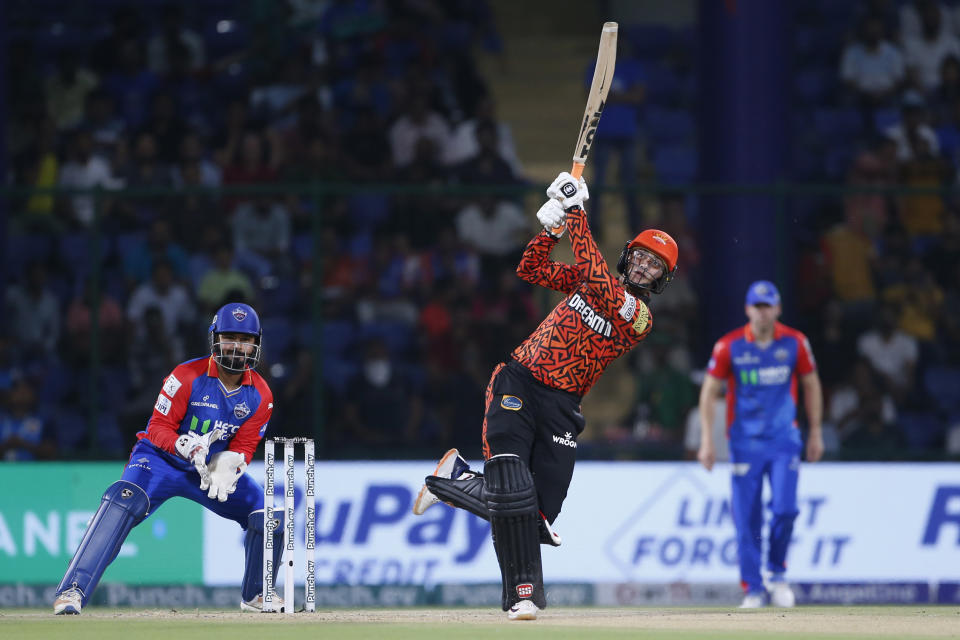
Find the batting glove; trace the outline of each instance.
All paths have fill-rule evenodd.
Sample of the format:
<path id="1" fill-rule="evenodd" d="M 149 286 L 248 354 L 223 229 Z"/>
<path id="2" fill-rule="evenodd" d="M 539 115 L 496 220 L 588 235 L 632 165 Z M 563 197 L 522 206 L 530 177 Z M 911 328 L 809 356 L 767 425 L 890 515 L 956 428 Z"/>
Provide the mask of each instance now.
<path id="1" fill-rule="evenodd" d="M 557 177 L 549 186 L 546 191 L 547 196 L 558 201 L 562 206 L 565 211 L 574 206 L 583 207 L 583 202 L 589 198 L 589 193 L 584 178 L 575 179 L 569 172 L 561 172 Z"/>
<path id="2" fill-rule="evenodd" d="M 561 237 L 565 229 L 565 223 L 566 213 L 560 203 L 556 200 L 551 199 L 545 202 L 540 208 L 537 213 L 538 220 L 549 234 L 556 238 Z"/>

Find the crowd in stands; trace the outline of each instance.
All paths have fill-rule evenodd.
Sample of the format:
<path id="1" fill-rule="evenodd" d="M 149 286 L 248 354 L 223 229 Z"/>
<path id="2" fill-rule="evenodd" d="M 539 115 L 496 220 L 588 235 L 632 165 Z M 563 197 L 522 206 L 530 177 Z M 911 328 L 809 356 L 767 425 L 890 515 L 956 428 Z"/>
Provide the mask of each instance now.
<path id="1" fill-rule="evenodd" d="M 264 325 L 264 372 L 277 396 L 272 433 L 302 436 L 322 421 L 324 455 L 357 458 L 432 455 L 450 445 L 476 455 L 488 373 L 542 318 L 544 299 L 514 275 L 517 259 L 535 227 L 516 188 L 527 184 L 508 124 L 499 120 L 487 83 L 477 70 L 476 51 L 504 54 L 489 5 L 479 0 L 391 0 L 146 2 L 70 3 L 19 4 L 8 38 L 8 154 L 8 183 L 23 187 L 101 188 L 99 194 L 37 192 L 8 199 L 4 305 L 10 331 L 0 337 L 0 459 L 123 457 L 150 414 L 162 379 L 178 362 L 207 353 L 205 334 L 213 310 L 228 300 L 251 302 Z M 856 192 L 841 197 L 806 199 L 794 205 L 807 230 L 796 267 L 797 317 L 783 319 L 809 333 L 827 396 L 828 456 L 939 456 L 960 451 L 950 428 L 960 422 L 960 219 L 954 197 L 944 194 Z M 824 2 L 799 10 L 797 25 L 797 178 L 865 186 L 949 186 L 960 164 L 960 47 L 954 35 L 960 12 L 934 2 Z M 629 358 L 637 389 L 619 418 L 582 445 L 583 455 L 682 457 L 697 446 L 684 432 L 695 421 L 696 371 L 702 370 L 698 235 L 681 190 L 626 203 L 632 226 L 656 222 L 679 242 L 684 270 L 657 304 L 657 331 Z M 691 30 L 638 26 L 627 29 L 614 94 L 595 148 L 595 186 L 606 184 L 606 159 L 617 155 L 623 184 L 644 168 L 629 166 L 642 148 L 661 183 L 680 186 L 696 178 Z M 436 189 L 386 191 L 361 187 L 382 184 L 432 186 Z M 591 207 L 592 223 L 602 237 L 600 190 Z M 361 186 L 319 191 L 315 185 Z"/>

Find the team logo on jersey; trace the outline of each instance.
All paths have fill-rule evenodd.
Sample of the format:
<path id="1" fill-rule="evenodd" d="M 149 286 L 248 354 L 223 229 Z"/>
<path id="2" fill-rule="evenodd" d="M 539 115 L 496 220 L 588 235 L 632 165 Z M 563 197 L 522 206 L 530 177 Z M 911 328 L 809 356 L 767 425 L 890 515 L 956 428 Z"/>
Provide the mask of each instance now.
<path id="1" fill-rule="evenodd" d="M 520 410 L 524 404 L 521 399 L 515 396 L 509 395 L 504 395 L 501 400 L 500 406 L 505 409 L 516 411 Z"/>
<path id="2" fill-rule="evenodd" d="M 160 413 L 164 415 L 168 415 L 171 408 L 171 400 L 161 393 L 159 394 L 155 405 L 155 409 Z"/>
<path id="3" fill-rule="evenodd" d="M 234 414 L 236 418 L 241 420 L 247 417 L 250 413 L 250 409 L 245 402 L 241 402 L 234 407 Z"/>
<path id="4" fill-rule="evenodd" d="M 242 322 L 247 316 L 247 312 L 243 309 L 238 307 L 231 312 L 233 316 L 238 322 Z"/>
<path id="5" fill-rule="evenodd" d="M 172 374 L 167 377 L 167 378 L 163 386 L 163 390 L 170 398 L 174 397 L 177 392 L 182 385 L 182 383 Z"/>
<path id="6" fill-rule="evenodd" d="M 783 361 L 787 360 L 789 356 L 789 351 L 785 348 L 781 347 L 776 349 L 774 353 L 774 357 L 778 360 Z"/>
<path id="7" fill-rule="evenodd" d="M 633 326 L 634 330 L 642 334 L 649 324 L 649 309 L 643 301 L 638 300 L 638 308 L 635 320 L 634 319 Z"/>

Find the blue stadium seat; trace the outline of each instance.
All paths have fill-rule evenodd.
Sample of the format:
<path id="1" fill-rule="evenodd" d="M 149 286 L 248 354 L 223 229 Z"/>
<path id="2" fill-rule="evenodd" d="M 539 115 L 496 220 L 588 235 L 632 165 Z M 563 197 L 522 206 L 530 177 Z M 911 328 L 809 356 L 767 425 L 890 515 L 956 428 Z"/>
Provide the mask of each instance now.
<path id="1" fill-rule="evenodd" d="M 321 366 L 321 373 L 324 383 L 334 390 L 338 395 L 343 395 L 348 385 L 360 371 L 360 367 L 358 363 L 354 361 L 333 356 L 326 353 Z"/>
<path id="2" fill-rule="evenodd" d="M 828 150 L 823 161 L 826 174 L 829 178 L 836 180 L 841 179 L 845 177 L 853 161 L 855 150 L 848 147 L 841 147 L 839 148 L 833 148 Z"/>
<path id="3" fill-rule="evenodd" d="M 285 316 L 270 316 L 262 319 L 262 348 L 266 358 L 272 362 L 277 362 L 285 359 L 294 343 L 294 329 L 291 320 Z"/>
<path id="4" fill-rule="evenodd" d="M 352 347 L 356 339 L 358 332 L 354 324 L 346 321 L 329 321 L 323 323 L 321 331 L 324 352 L 329 354 L 336 355 L 342 354 Z"/>
<path id="5" fill-rule="evenodd" d="M 923 374 L 923 387 L 932 400 L 937 409 L 948 414 L 960 413 L 960 368 L 936 365 L 928 367 Z"/>
<path id="6" fill-rule="evenodd" d="M 388 218 L 390 214 L 390 200 L 388 195 L 372 193 L 351 195 L 347 200 L 347 206 L 350 212 L 351 219 L 355 221 L 360 228 L 371 229 Z"/>
<path id="7" fill-rule="evenodd" d="M 40 234 L 11 234 L 6 239 L 6 244 L 3 254 L 3 259 L 9 274 L 14 276 L 24 271 L 27 264 L 33 260 L 47 261 L 53 251 L 54 241 L 51 236 Z"/>
<path id="8" fill-rule="evenodd" d="M 399 322 L 378 322 L 362 326 L 360 332 L 360 338 L 364 341 L 376 338 L 383 340 L 392 354 L 396 356 L 404 354 L 413 342 L 413 330 L 409 325 Z"/>
<path id="9" fill-rule="evenodd" d="M 311 261 L 313 256 L 314 239 L 312 234 L 308 233 L 304 233 L 293 236 L 291 246 L 293 254 L 298 263 L 303 264 Z"/>
<path id="10" fill-rule="evenodd" d="M 646 81 L 645 87 L 647 96 L 651 104 L 670 104 L 678 101 L 683 95 L 683 88 L 680 76 L 672 70 L 664 66 L 658 65 L 647 65 L 644 70 Z"/>
<path id="11" fill-rule="evenodd" d="M 74 405 L 69 407 L 64 406 L 61 410 L 56 413 L 53 423 L 53 430 L 59 448 L 63 451 L 70 451 L 85 448 L 88 443 L 88 433 L 87 416 L 81 408 Z"/>
<path id="12" fill-rule="evenodd" d="M 662 182 L 670 184 L 687 183 L 694 179 L 698 170 L 698 155 L 695 148 L 687 146 L 665 146 L 655 150 L 653 161 L 658 179 Z"/>
<path id="13" fill-rule="evenodd" d="M 901 119 L 901 114 L 900 110 L 894 108 L 877 110 L 874 114 L 874 125 L 877 130 L 881 132 L 899 123 Z"/>
<path id="14" fill-rule="evenodd" d="M 293 278 L 278 278 L 275 285 L 270 287 L 264 287 L 260 292 L 261 305 L 266 310 L 273 314 L 285 314 L 289 312 L 294 308 L 300 293 L 298 283 Z"/>
<path id="15" fill-rule="evenodd" d="M 916 450 L 930 450 L 937 446 L 938 441 L 942 438 L 945 432 L 945 424 L 936 416 L 928 412 L 903 412 L 898 417 L 899 426 L 909 449 Z"/>
<path id="16" fill-rule="evenodd" d="M 371 233 L 357 233 L 348 239 L 347 252 L 354 258 L 366 258 L 371 254 L 373 246 L 373 238 Z"/>
<path id="17" fill-rule="evenodd" d="M 672 109 L 651 105 L 645 111 L 645 126 L 648 138 L 656 144 L 671 143 L 688 143 L 693 142 L 696 133 L 694 118 L 689 111 L 681 109 Z"/>
<path id="18" fill-rule="evenodd" d="M 850 108 L 819 108 L 814 111 L 813 122 L 815 129 L 827 140 L 850 140 L 861 133 L 863 125 L 862 117 L 858 110 Z"/>
<path id="19" fill-rule="evenodd" d="M 209 17 L 202 33 L 206 47 L 208 59 L 215 59 L 236 53 L 247 46 L 249 42 L 249 34 L 247 28 L 234 15 L 224 14 Z"/>
<path id="20" fill-rule="evenodd" d="M 796 96 L 804 103 L 812 105 L 821 104 L 834 93 L 836 82 L 836 73 L 835 69 L 811 68 L 800 71 L 794 78 L 794 88 Z"/>

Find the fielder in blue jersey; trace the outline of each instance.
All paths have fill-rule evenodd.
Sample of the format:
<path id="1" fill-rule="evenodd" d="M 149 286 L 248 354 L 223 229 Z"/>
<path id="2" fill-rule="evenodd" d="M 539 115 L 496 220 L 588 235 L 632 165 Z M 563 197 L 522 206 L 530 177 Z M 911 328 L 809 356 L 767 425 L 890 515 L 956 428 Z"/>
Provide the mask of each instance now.
<path id="1" fill-rule="evenodd" d="M 53 611 L 57 614 L 80 614 L 109 564 L 115 559 L 130 530 L 151 515 L 170 497 L 186 497 L 223 517 L 236 521 L 245 532 L 245 570 L 242 585 L 241 611 L 262 611 L 263 487 L 244 472 L 267 428 L 273 408 L 273 395 L 264 379 L 255 370 L 260 360 L 262 328 L 256 312 L 247 304 L 229 303 L 218 310 L 208 330 L 210 355 L 180 364 L 165 379 L 145 431 L 140 433 L 120 479 L 105 490 L 100 506 L 82 540 L 57 590 Z M 274 545 L 278 554 L 282 545 Z"/>
<path id="2" fill-rule="evenodd" d="M 771 603 L 777 606 L 794 607 L 795 596 L 785 578 L 787 552 L 797 514 L 797 484 L 800 456 L 803 446 L 796 419 L 798 378 L 803 388 L 809 431 L 806 449 L 806 460 L 816 463 L 824 453 L 821 428 L 822 408 L 822 390 L 811 348 L 803 333 L 777 322 L 781 312 L 780 294 L 770 281 L 756 281 L 748 288 L 745 303 L 748 324 L 725 335 L 715 344 L 700 393 L 699 406 L 702 433 L 698 459 L 709 472 L 716 459 L 712 435 L 713 402 L 726 380 L 727 430 L 732 467 L 732 511 L 737 534 L 740 575 L 745 595 L 741 608 L 756 608 Z M 769 593 L 761 574 L 761 556 L 763 516 L 762 492 L 765 475 L 770 483 L 772 499 L 767 569 Z"/>

